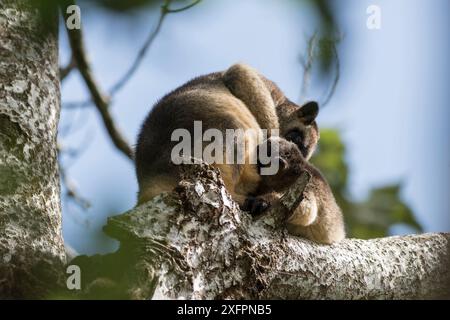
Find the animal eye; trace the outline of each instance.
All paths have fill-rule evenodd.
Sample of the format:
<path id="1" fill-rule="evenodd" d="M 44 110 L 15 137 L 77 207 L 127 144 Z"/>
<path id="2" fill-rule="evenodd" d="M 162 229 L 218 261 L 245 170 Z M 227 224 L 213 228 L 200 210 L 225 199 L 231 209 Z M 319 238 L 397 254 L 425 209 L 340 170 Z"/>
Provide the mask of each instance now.
<path id="1" fill-rule="evenodd" d="M 286 140 L 293 142 L 299 146 L 301 145 L 304 139 L 303 133 L 299 130 L 297 129 L 296 129 L 289 131 L 285 136 Z"/>

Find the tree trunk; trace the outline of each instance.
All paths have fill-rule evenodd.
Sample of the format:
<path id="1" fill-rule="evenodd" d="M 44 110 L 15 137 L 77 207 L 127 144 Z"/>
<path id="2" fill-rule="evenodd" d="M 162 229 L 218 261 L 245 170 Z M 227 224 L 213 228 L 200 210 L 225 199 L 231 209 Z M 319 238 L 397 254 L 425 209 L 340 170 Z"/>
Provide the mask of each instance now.
<path id="1" fill-rule="evenodd" d="M 450 234 L 428 234 L 367 240 L 348 239 L 336 245 L 320 245 L 307 240 L 288 235 L 282 225 L 286 214 L 296 203 L 309 178 L 305 173 L 283 199 L 282 204 L 256 219 L 241 211 L 228 194 L 217 172 L 209 168 L 189 166 L 175 192 L 161 195 L 123 215 L 110 218 L 104 231 L 122 242 L 118 252 L 107 256 L 79 257 L 72 262 L 79 264 L 85 275 L 85 290 L 100 293 L 122 292 L 122 297 L 149 299 L 156 290 L 155 298 L 215 299 L 219 298 L 276 299 L 400 299 L 423 298 L 450 298 Z"/>
<path id="2" fill-rule="evenodd" d="M 81 266 L 83 292 L 96 299 L 108 294 L 112 297 L 213 299 L 218 298 L 282 298 L 286 299 L 315 298 L 357 299 L 362 298 L 421 298 L 450 297 L 450 234 L 430 234 L 369 240 L 347 240 L 332 246 L 320 245 L 288 235 L 283 227 L 286 212 L 296 205 L 309 178 L 305 173 L 290 190 L 280 204 L 261 217 L 255 219 L 241 211 L 229 195 L 217 171 L 205 166 L 188 166 L 178 188 L 122 215 L 110 219 L 104 231 L 121 241 L 121 248 L 115 253 L 103 256 L 79 257 L 72 262 Z M 61 229 L 60 192 L 56 151 L 56 137 L 60 106 L 57 42 L 57 10 L 48 6 L 44 12 L 30 5 L 35 1 L 21 0 L 1 0 L 0 8 L 0 298 L 48 298 L 63 283 L 65 257 Z M 38 1 L 42 4 L 54 2 Z"/>
<path id="3" fill-rule="evenodd" d="M 58 25 L 57 8 L 47 4 L 45 8 L 38 8 L 32 3 L 46 3 L 41 1 L 15 0 L 1 0 L 0 5 L 0 298 L 39 298 L 48 297 L 53 287 L 62 281 L 62 272 L 65 261 L 65 255 L 61 231 L 60 189 L 56 147 L 57 124 L 59 120 L 60 100 L 57 29 Z"/>

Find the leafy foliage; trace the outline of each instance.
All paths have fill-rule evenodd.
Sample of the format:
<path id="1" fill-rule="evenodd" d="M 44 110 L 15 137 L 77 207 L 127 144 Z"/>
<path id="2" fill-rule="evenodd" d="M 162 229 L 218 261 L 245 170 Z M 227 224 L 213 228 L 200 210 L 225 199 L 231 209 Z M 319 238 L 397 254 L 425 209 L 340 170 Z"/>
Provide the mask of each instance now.
<path id="1" fill-rule="evenodd" d="M 404 224 L 418 231 L 422 231 L 422 228 L 416 220 L 412 211 L 402 200 L 400 196 L 401 185 L 397 184 L 389 185 L 371 190 L 366 200 L 361 202 L 353 201 L 348 194 L 348 180 L 349 170 L 345 158 L 346 149 L 342 141 L 338 131 L 330 129 L 321 130 L 321 138 L 318 149 L 311 162 L 318 167 L 327 179 L 332 189 L 336 199 L 343 212 L 347 226 L 347 231 L 349 236 L 363 239 L 387 236 L 391 227 L 396 224 Z"/>

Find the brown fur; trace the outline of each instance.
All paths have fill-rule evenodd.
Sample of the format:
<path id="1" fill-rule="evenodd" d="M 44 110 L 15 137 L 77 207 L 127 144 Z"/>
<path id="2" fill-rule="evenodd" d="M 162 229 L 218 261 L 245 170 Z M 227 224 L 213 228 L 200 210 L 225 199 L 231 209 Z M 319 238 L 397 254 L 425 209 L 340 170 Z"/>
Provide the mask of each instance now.
<path id="1" fill-rule="evenodd" d="M 138 203 L 143 203 L 163 191 L 171 191 L 176 185 L 178 178 L 178 167 L 171 163 L 171 151 L 177 142 L 171 142 L 171 135 L 174 130 L 180 128 L 186 128 L 193 138 L 194 121 L 202 121 L 203 131 L 212 128 L 220 129 L 224 134 L 226 129 L 250 129 L 261 130 L 255 118 L 243 102 L 232 95 L 222 80 L 222 73 L 214 73 L 209 75 L 197 78 L 168 94 L 157 103 L 145 121 L 138 139 L 136 150 L 136 167 L 139 186 L 139 192 Z M 260 180 L 256 166 L 247 162 L 243 165 L 216 165 L 220 170 L 228 190 L 238 203 L 242 203 L 247 194 L 255 191 Z M 248 150 L 255 149 L 260 142 L 255 137 L 249 136 L 246 142 Z"/>
<path id="2" fill-rule="evenodd" d="M 307 185 L 303 193 L 303 198 L 299 205 L 289 217 L 287 221 L 287 227 L 289 232 L 294 235 L 299 235 L 320 243 L 329 244 L 340 241 L 345 238 L 345 231 L 342 213 L 327 182 L 320 172 L 311 164 L 307 162 L 296 145 L 283 139 L 279 139 L 279 155 L 286 163 L 283 170 L 279 170 L 278 174 L 271 176 L 262 176 L 259 192 L 262 195 L 255 199 L 256 202 L 267 202 L 262 206 L 266 208 L 278 201 L 282 194 L 299 176 L 302 172 L 306 171 L 310 173 L 311 179 Z M 258 208 L 253 205 L 253 208 Z"/>
<path id="3" fill-rule="evenodd" d="M 242 64 L 236 64 L 224 72 L 218 72 L 196 78 L 188 82 L 165 96 L 156 104 L 144 123 L 140 132 L 136 148 L 136 169 L 139 185 L 138 204 L 143 203 L 163 191 L 171 191 L 176 185 L 178 177 L 178 169 L 170 160 L 170 153 L 176 142 L 170 141 L 171 133 L 178 128 L 184 128 L 190 131 L 193 137 L 193 121 L 202 121 L 203 129 L 216 128 L 223 132 L 227 129 L 279 129 L 278 117 L 281 115 L 282 125 L 287 125 L 291 128 L 296 127 L 303 131 L 318 130 L 314 125 L 306 127 L 294 112 L 300 108 L 286 99 L 279 88 L 250 67 Z M 221 171 L 225 183 L 230 193 L 239 204 L 243 204 L 247 195 L 256 192 L 260 179 L 256 166 L 247 162 L 243 165 L 216 165 Z M 253 150 L 262 140 L 248 137 L 247 150 Z M 287 121 L 290 116 L 295 118 Z"/>
<path id="4" fill-rule="evenodd" d="M 171 162 L 171 150 L 178 142 L 171 142 L 171 134 L 176 129 L 185 128 L 194 136 L 194 121 L 202 121 L 203 130 L 214 128 L 225 134 L 225 129 L 252 129 L 258 132 L 257 136 L 246 136 L 246 158 L 244 164 L 216 164 L 233 199 L 243 206 L 248 196 L 262 193 L 271 194 L 275 200 L 280 195 L 275 192 L 266 192 L 271 188 L 277 191 L 290 185 L 302 170 L 307 170 L 313 173 L 313 180 L 306 190 L 304 199 L 288 221 L 288 230 L 297 235 L 302 235 L 319 242 L 330 243 L 344 238 L 342 217 L 327 183 L 316 169 L 307 162 L 314 150 L 319 138 L 319 133 L 315 120 L 318 110 L 317 104 L 309 103 L 301 107 L 287 99 L 277 85 L 246 65 L 236 64 L 224 72 L 213 73 L 193 79 L 165 96 L 156 104 L 144 122 L 136 145 L 136 169 L 139 185 L 138 204 L 142 203 L 165 191 L 171 191 L 178 183 L 178 167 Z M 298 155 L 287 161 L 292 166 L 274 176 L 259 176 L 257 165 L 249 163 L 250 155 L 262 141 L 261 129 L 280 129 L 280 135 L 295 142 Z M 291 147 L 295 145 L 283 139 L 285 146 Z"/>
<path id="5" fill-rule="evenodd" d="M 247 107 L 254 116 L 261 128 L 270 130 L 279 128 L 279 125 L 275 102 L 272 98 L 271 92 L 259 74 L 254 70 L 248 66 L 241 64 L 235 64 L 227 70 L 223 77 L 223 81 L 232 94 L 240 99 Z"/>

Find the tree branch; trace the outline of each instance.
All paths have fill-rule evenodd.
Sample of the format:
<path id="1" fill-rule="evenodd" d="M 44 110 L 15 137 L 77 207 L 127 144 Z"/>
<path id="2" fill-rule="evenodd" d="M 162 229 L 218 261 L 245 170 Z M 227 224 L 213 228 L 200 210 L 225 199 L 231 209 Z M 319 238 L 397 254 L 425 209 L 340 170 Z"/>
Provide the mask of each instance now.
<path id="1" fill-rule="evenodd" d="M 163 10 L 167 13 L 178 13 L 187 10 L 200 3 L 202 1 L 200 0 L 195 0 L 190 4 L 180 8 L 175 9 L 171 9 L 170 6 L 170 0 L 166 0 L 164 5 L 162 6 Z"/>
<path id="2" fill-rule="evenodd" d="M 133 158 L 133 151 L 117 128 L 113 119 L 109 111 L 110 97 L 114 96 L 129 80 L 134 74 L 142 62 L 148 50 L 156 38 L 160 31 L 165 18 L 168 14 L 181 12 L 189 9 L 201 2 L 201 0 L 196 0 L 184 7 L 176 9 L 170 9 L 171 0 L 165 0 L 161 8 L 160 15 L 156 26 L 149 36 L 140 50 L 131 66 L 125 73 L 111 88 L 108 97 L 102 93 L 99 85 L 94 78 L 85 52 L 82 33 L 81 29 L 76 29 L 70 30 L 66 28 L 68 35 L 72 51 L 72 59 L 68 66 L 60 70 L 61 81 L 65 78 L 75 65 L 80 72 L 91 94 L 91 101 L 76 103 L 64 103 L 65 108 L 84 107 L 89 106 L 92 100 L 101 116 L 105 127 L 114 145 L 124 154 L 131 159 Z M 72 0 L 65 1 L 64 7 L 76 3 Z M 61 10 L 64 17 L 67 19 L 68 15 L 65 10 Z"/>
<path id="3" fill-rule="evenodd" d="M 340 38 L 333 39 L 317 39 L 318 35 L 317 30 L 308 40 L 306 56 L 300 56 L 299 61 L 303 69 L 303 75 L 301 88 L 299 102 L 303 103 L 306 97 L 310 85 L 314 62 L 317 57 L 320 53 L 318 50 L 327 50 L 332 57 L 335 67 L 334 77 L 328 92 L 320 103 L 321 109 L 322 109 L 329 103 L 335 92 L 340 76 L 340 62 L 335 42 L 340 40 Z M 326 44 L 326 48 L 322 47 Z"/>
<path id="4" fill-rule="evenodd" d="M 112 96 L 118 92 L 128 81 L 133 75 L 139 67 L 152 43 L 153 43 L 160 31 L 163 23 L 168 12 L 164 8 L 162 5 L 160 12 L 159 18 L 155 28 L 150 34 L 144 44 L 139 51 L 132 65 L 118 81 L 111 87 L 110 92 L 110 96 Z"/>
<path id="5" fill-rule="evenodd" d="M 316 30 L 308 41 L 307 47 L 307 51 L 304 57 L 299 55 L 299 60 L 301 65 L 303 69 L 303 73 L 301 89 L 300 94 L 300 100 L 299 98 L 300 103 L 303 103 L 309 88 L 313 64 L 314 63 L 317 38 L 317 32 Z"/>
<path id="6" fill-rule="evenodd" d="M 329 102 L 333 96 L 337 87 L 340 77 L 340 63 L 339 56 L 337 52 L 336 46 L 333 42 L 329 45 L 332 47 L 331 50 L 334 57 L 335 65 L 335 75 L 332 83 L 328 93 L 321 103 L 321 108 L 323 109 Z"/>
<path id="7" fill-rule="evenodd" d="M 195 0 L 190 4 L 180 8 L 174 9 L 170 8 L 172 0 L 165 0 L 163 4 L 160 9 L 160 14 L 156 25 L 144 43 L 130 67 L 109 90 L 109 97 L 113 97 L 117 92 L 121 90 L 132 77 L 137 70 L 141 64 L 146 54 L 156 38 L 160 31 L 162 27 L 164 21 L 167 15 L 171 13 L 177 13 L 182 12 L 189 9 L 193 7 L 201 2 L 201 0 Z M 83 102 L 76 102 L 65 104 L 65 107 L 72 108 L 87 107 L 90 103 L 90 101 Z"/>
<path id="8" fill-rule="evenodd" d="M 0 299 L 35 299 L 50 298 L 49 294 L 57 287 L 65 284 L 64 266 L 66 259 L 61 231 L 60 187 L 56 151 L 56 139 L 60 108 L 60 88 L 58 64 L 58 9 L 52 2 L 46 3 L 47 7 L 45 12 L 40 6 L 44 3 L 24 0 L 1 0 L 0 5 L 0 53 L 1 57 L 0 88 Z"/>
<path id="9" fill-rule="evenodd" d="M 60 80 L 61 82 L 69 75 L 72 70 L 76 68 L 76 62 L 73 56 L 72 54 L 70 61 L 65 67 L 61 67 L 59 70 L 60 76 Z"/>
<path id="10" fill-rule="evenodd" d="M 69 152 L 62 146 L 60 142 L 57 143 L 58 160 L 59 172 L 60 172 L 61 186 L 65 191 L 65 195 L 81 208 L 81 209 L 86 210 L 91 207 L 91 203 L 86 199 L 80 195 L 75 185 L 69 178 L 65 168 L 62 164 L 62 153 L 69 153 L 73 157 L 77 157 L 80 151 L 78 150 L 70 150 Z"/>
<path id="11" fill-rule="evenodd" d="M 189 9 L 201 2 L 201 0 L 195 0 L 190 4 L 181 8 L 175 9 L 170 9 L 171 0 L 165 0 L 164 4 L 160 7 L 160 14 L 155 28 L 150 34 L 142 47 L 139 51 L 132 65 L 122 77 L 114 84 L 110 90 L 110 96 L 115 95 L 128 81 L 133 75 L 139 67 L 143 60 L 148 50 L 156 38 L 159 33 L 161 29 L 166 16 L 171 13 L 176 13 L 184 11 Z"/>
<path id="12" fill-rule="evenodd" d="M 74 29 L 70 30 L 66 28 L 73 56 L 75 60 L 77 67 L 81 74 L 91 95 L 91 98 L 100 114 L 105 127 L 113 143 L 117 149 L 130 159 L 133 159 L 133 152 L 131 148 L 117 128 L 113 119 L 109 111 L 109 99 L 102 93 L 99 85 L 96 81 L 94 77 L 84 49 L 83 37 L 81 29 Z M 63 14 L 67 19 L 67 14 L 62 9 Z M 74 3 L 73 1 L 69 1 L 67 2 Z"/>
<path id="13" fill-rule="evenodd" d="M 320 245 L 307 240 L 288 235 L 283 227 L 286 214 L 296 203 L 309 179 L 306 175 L 302 176 L 283 199 L 281 204 L 256 220 L 240 210 L 227 192 L 218 171 L 202 165 L 200 169 L 194 166 L 185 169 L 182 179 L 175 191 L 158 196 L 151 201 L 124 214 L 109 219 L 104 232 L 122 242 L 118 252 L 106 256 L 78 257 L 72 263 L 80 265 L 83 271 L 86 291 L 105 286 L 105 292 L 121 292 L 122 297 L 139 298 L 166 298 L 209 299 L 227 298 L 288 299 L 394 299 L 450 297 L 450 234 L 429 234 L 368 240 L 347 239 L 336 245 Z"/>
<path id="14" fill-rule="evenodd" d="M 200 0 L 196 0 L 192 2 L 192 3 L 181 8 L 175 9 L 170 9 L 171 0 L 165 0 L 164 4 L 160 7 L 160 14 L 155 28 L 150 34 L 142 47 L 139 51 L 133 63 L 126 73 L 123 75 L 117 83 L 113 85 L 110 91 L 110 96 L 112 96 L 120 90 L 128 81 L 133 75 L 136 71 L 142 62 L 149 48 L 152 44 L 159 33 L 166 16 L 171 13 L 178 13 L 190 9 L 202 1 Z"/>

